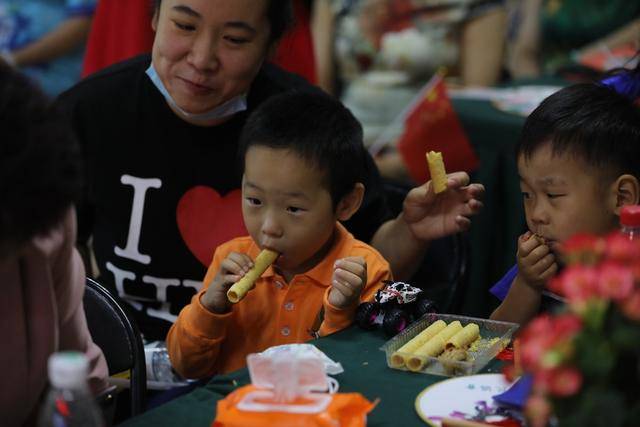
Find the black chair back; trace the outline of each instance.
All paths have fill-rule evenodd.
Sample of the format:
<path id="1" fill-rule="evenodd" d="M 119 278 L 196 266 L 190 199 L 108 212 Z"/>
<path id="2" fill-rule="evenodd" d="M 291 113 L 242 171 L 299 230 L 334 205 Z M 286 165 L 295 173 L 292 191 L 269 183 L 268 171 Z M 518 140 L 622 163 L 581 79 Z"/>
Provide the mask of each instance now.
<path id="1" fill-rule="evenodd" d="M 110 376 L 130 369 L 131 415 L 136 415 L 143 412 L 144 402 L 146 391 L 146 369 L 144 351 L 141 335 L 133 318 L 127 315 L 118 301 L 108 290 L 93 280 L 87 278 L 83 303 L 88 325 L 93 341 L 103 350 L 108 366 Z"/>

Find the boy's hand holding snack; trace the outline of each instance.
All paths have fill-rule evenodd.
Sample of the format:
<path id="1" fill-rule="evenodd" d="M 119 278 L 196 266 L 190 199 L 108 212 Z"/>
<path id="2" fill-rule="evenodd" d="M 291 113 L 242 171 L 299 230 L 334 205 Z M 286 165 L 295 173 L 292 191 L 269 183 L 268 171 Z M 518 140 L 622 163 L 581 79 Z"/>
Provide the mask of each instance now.
<path id="1" fill-rule="evenodd" d="M 201 298 L 201 303 L 210 311 L 217 314 L 222 314 L 230 311 L 232 305 L 227 296 L 227 291 L 232 285 L 243 277 L 254 265 L 253 261 L 247 254 L 232 252 L 222 262 L 218 273 L 206 291 Z"/>
<path id="2" fill-rule="evenodd" d="M 359 302 L 359 299 L 367 278 L 367 267 L 365 259 L 361 257 L 347 257 L 336 261 L 334 265 L 334 272 L 332 280 L 332 286 L 328 298 L 329 303 L 336 308 L 343 309 L 353 306 Z"/>
<path id="3" fill-rule="evenodd" d="M 550 250 L 543 238 L 529 231 L 518 238 L 517 262 L 518 264 L 518 275 L 523 282 L 532 288 L 538 291 L 542 291 L 547 281 L 557 273 L 558 269 L 554 254 Z"/>

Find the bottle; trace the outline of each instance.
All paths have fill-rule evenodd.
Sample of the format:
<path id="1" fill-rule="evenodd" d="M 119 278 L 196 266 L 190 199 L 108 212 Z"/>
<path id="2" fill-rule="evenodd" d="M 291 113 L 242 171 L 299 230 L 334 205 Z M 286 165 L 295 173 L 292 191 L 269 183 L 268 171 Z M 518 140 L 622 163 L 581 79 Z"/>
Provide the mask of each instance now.
<path id="1" fill-rule="evenodd" d="M 39 419 L 39 427 L 103 427 L 104 423 L 100 409 L 89 389 L 87 381 L 88 369 L 88 362 L 84 354 L 77 352 L 59 352 L 50 356 L 48 362 L 48 373 L 51 387 L 44 402 Z"/>
<path id="2" fill-rule="evenodd" d="M 630 205 L 622 207 L 620 215 L 620 220 L 621 232 L 627 236 L 628 236 L 629 240 L 633 240 L 640 239 L 640 205 Z"/>
<path id="3" fill-rule="evenodd" d="M 173 370 L 166 345 L 164 341 L 157 341 L 145 345 L 145 356 L 147 372 L 147 377 L 148 381 L 153 381 L 166 384 L 178 384 L 184 380 Z"/>

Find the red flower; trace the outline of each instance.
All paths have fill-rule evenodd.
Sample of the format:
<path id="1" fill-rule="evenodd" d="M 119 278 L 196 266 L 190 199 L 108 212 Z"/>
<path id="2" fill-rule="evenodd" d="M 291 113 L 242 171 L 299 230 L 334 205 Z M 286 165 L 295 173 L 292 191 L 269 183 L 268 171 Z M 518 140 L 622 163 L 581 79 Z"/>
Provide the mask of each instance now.
<path id="1" fill-rule="evenodd" d="M 598 281 L 599 277 L 598 270 L 592 267 L 572 266 L 567 268 L 558 276 L 550 280 L 548 287 L 554 292 L 566 297 L 571 302 L 576 302 L 580 303 L 598 295 Z"/>
<path id="2" fill-rule="evenodd" d="M 629 266 L 629 268 L 636 283 L 640 283 L 640 262 L 636 263 L 635 263 Z"/>
<path id="3" fill-rule="evenodd" d="M 570 341 L 582 328 L 582 322 L 579 317 L 571 313 L 567 313 L 552 319 L 549 315 L 543 315 L 536 318 L 525 328 L 521 336 L 521 357 L 523 368 L 529 370 L 546 369 L 558 366 L 571 356 L 573 349 Z"/>
<path id="4" fill-rule="evenodd" d="M 544 336 L 541 336 L 530 339 L 522 339 L 521 354 L 521 359 L 523 368 L 528 371 L 531 370 L 536 370 L 541 368 L 544 356 L 550 349 L 552 345 L 551 339 Z"/>
<path id="5" fill-rule="evenodd" d="M 577 263 L 589 265 L 597 263 L 605 251 L 606 247 L 605 241 L 600 237 L 588 234 L 577 234 L 565 241 L 561 246 L 561 250 L 567 264 L 575 264 Z"/>
<path id="6" fill-rule="evenodd" d="M 520 352 L 522 367 L 526 370 L 533 370 L 537 369 L 541 362 L 544 354 L 553 346 L 551 330 L 553 329 L 551 318 L 548 314 L 543 314 L 531 321 L 522 332 L 520 336 Z"/>
<path id="7" fill-rule="evenodd" d="M 552 319 L 549 313 L 543 313 L 528 323 L 526 327 L 522 332 L 522 337 L 523 341 L 529 339 L 529 337 L 536 337 L 541 335 L 546 334 L 552 329 Z"/>
<path id="8" fill-rule="evenodd" d="M 634 281 L 633 274 L 629 268 L 616 262 L 606 261 L 599 266 L 600 274 L 598 285 L 599 295 L 604 298 L 611 299 L 618 301 L 625 299 L 629 297 L 634 288 Z"/>
<path id="9" fill-rule="evenodd" d="M 549 373 L 549 378 L 548 389 L 550 394 L 559 397 L 568 397 L 577 393 L 582 386 L 583 378 L 580 371 L 573 367 L 562 367 L 551 370 Z"/>
<path id="10" fill-rule="evenodd" d="M 614 233 L 605 239 L 586 235 L 577 236 L 566 242 L 563 249 L 568 268 L 548 282 L 549 289 L 567 298 L 568 304 L 563 313 L 545 314 L 534 319 L 521 332 L 520 355 L 524 372 L 533 375 L 533 395 L 527 402 L 525 412 L 532 426 L 546 426 L 550 415 L 555 410 L 559 425 L 563 425 L 563 417 L 577 408 L 576 404 L 589 397 L 593 387 L 609 387 L 625 394 L 625 399 L 637 399 L 633 390 L 622 390 L 617 382 L 609 384 L 593 369 L 598 360 L 588 360 L 578 356 L 597 348 L 607 349 L 616 359 L 614 364 L 629 362 L 617 355 L 619 343 L 612 339 L 612 332 L 621 327 L 628 328 L 634 322 L 632 327 L 640 327 L 640 241 L 630 241 L 619 233 Z M 631 361 L 630 371 L 636 370 L 639 362 L 636 358 Z M 617 315 L 611 311 L 617 311 L 625 316 Z M 507 369 L 508 376 L 514 374 Z"/>
<path id="11" fill-rule="evenodd" d="M 619 302 L 622 312 L 629 318 L 636 321 L 640 321 L 640 289 L 636 289 L 628 299 Z"/>
<path id="12" fill-rule="evenodd" d="M 547 399 L 542 395 L 538 394 L 534 394 L 527 400 L 525 412 L 528 420 L 531 427 L 547 427 L 551 412 L 551 406 Z"/>
<path id="13" fill-rule="evenodd" d="M 582 328 L 582 319 L 578 316 L 574 314 L 570 313 L 564 313 L 566 314 L 559 315 L 553 319 L 553 331 L 555 335 L 558 340 L 565 340 L 571 338 L 577 334 Z"/>
<path id="14" fill-rule="evenodd" d="M 606 255 L 608 259 L 625 263 L 629 263 L 640 260 L 640 243 L 636 240 L 631 240 L 625 235 L 615 231 L 606 237 Z"/>

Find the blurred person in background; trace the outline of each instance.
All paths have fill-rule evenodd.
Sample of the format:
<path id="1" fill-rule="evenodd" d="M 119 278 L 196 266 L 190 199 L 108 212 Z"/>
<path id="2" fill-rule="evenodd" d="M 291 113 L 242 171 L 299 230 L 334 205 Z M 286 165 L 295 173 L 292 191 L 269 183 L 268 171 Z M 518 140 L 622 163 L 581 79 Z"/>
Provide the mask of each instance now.
<path id="1" fill-rule="evenodd" d="M 517 6 L 511 25 L 515 30 L 510 43 L 508 66 L 511 75 L 515 78 L 538 77 L 544 75 L 556 75 L 591 55 L 599 53 L 611 57 L 617 49 L 627 46 L 632 55 L 640 41 L 640 2 L 635 0 L 523 0 Z M 623 65 L 612 64 L 599 71 Z"/>
<path id="2" fill-rule="evenodd" d="M 413 101 L 421 89 L 439 69 L 446 68 L 447 83 L 468 86 L 491 86 L 499 81 L 503 67 L 503 53 L 506 25 L 506 13 L 502 0 L 317 0 L 312 18 L 319 84 L 326 91 L 339 97 L 363 125 L 365 145 L 387 144 L 391 148 L 375 158 L 383 176 L 396 180 L 410 181 L 406 168 L 398 152 L 394 150 L 395 142 L 402 132 L 402 122 L 396 119 Z"/>
<path id="3" fill-rule="evenodd" d="M 80 77 L 85 42 L 89 32 L 95 7 L 96 0 L 0 0 L 0 60 L 19 69 L 39 84 L 46 94 L 53 97 L 72 86 Z"/>
<path id="4" fill-rule="evenodd" d="M 371 71 L 400 71 L 408 74 L 408 78 L 424 83 L 439 67 L 446 66 L 461 84 L 486 86 L 496 83 L 500 76 L 506 15 L 501 0 L 445 0 L 441 1 L 423 0 L 317 0 L 313 16 L 313 32 L 316 45 L 319 83 L 328 92 L 337 94 L 346 92 L 351 83 Z"/>
<path id="5" fill-rule="evenodd" d="M 0 63 L 0 212 L 0 328 L 8 333 L 3 336 L 0 364 L 4 369 L 0 381 L 0 411 L 3 426 L 34 425 L 39 402 L 47 383 L 47 359 L 53 353 L 59 351 L 80 351 L 89 359 L 89 383 L 95 394 L 106 388 L 107 364 L 101 351 L 93 342 L 87 326 L 83 305 L 86 276 L 81 259 L 75 248 L 76 234 L 76 217 L 73 205 L 81 191 L 80 153 L 72 133 L 41 91 L 27 77 Z"/>

